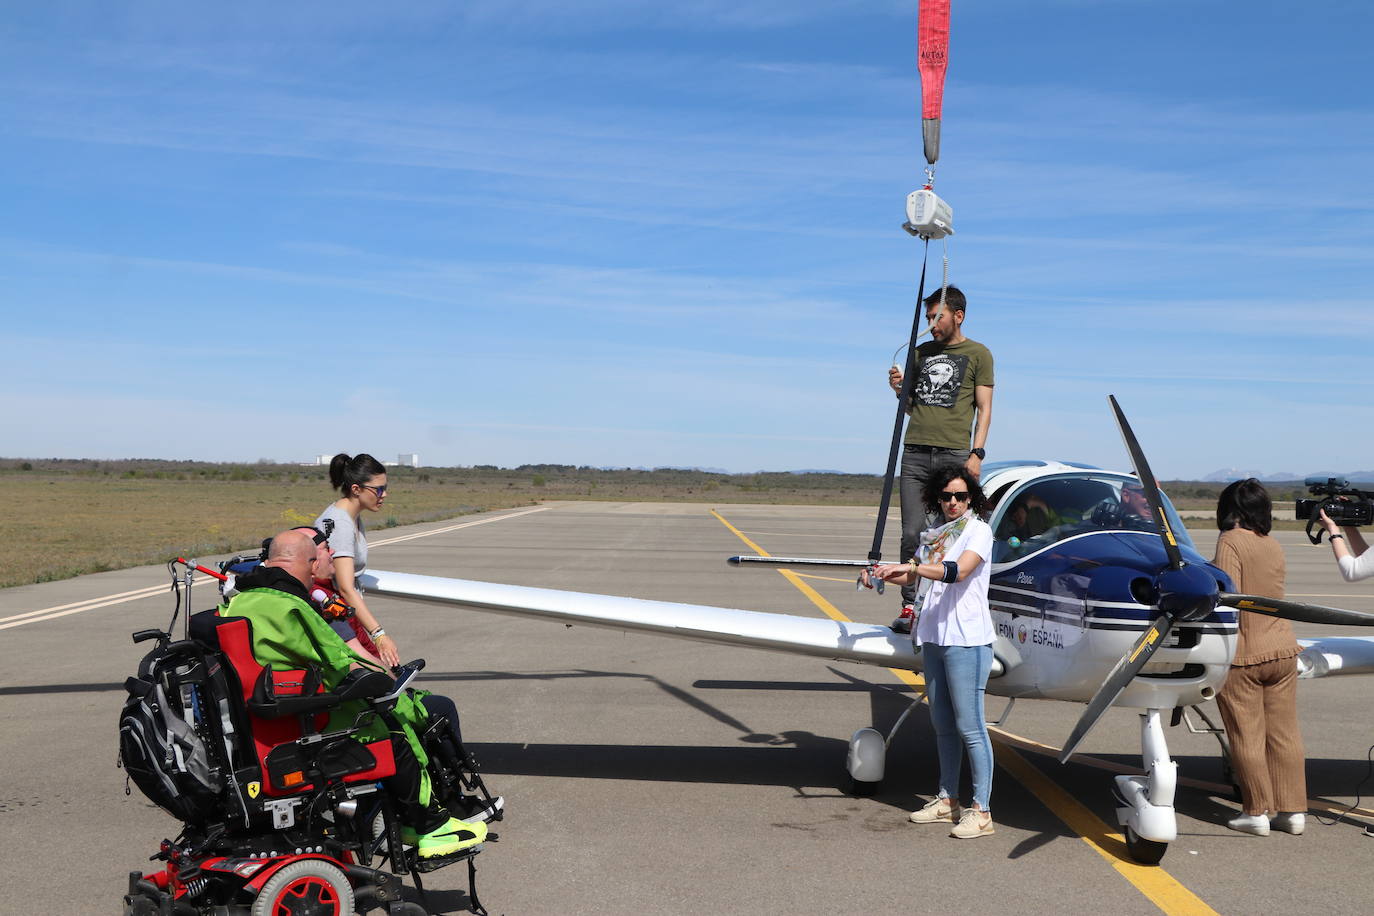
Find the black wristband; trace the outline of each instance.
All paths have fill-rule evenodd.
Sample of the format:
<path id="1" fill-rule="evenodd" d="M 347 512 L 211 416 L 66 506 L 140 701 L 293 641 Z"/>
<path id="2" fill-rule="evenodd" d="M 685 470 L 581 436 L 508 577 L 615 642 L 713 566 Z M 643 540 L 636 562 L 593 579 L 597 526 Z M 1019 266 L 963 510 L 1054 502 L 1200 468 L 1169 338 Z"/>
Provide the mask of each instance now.
<path id="1" fill-rule="evenodd" d="M 944 570 L 944 574 L 941 581 L 945 583 L 952 583 L 958 580 L 959 570 L 957 562 L 947 560 L 943 562 Z"/>

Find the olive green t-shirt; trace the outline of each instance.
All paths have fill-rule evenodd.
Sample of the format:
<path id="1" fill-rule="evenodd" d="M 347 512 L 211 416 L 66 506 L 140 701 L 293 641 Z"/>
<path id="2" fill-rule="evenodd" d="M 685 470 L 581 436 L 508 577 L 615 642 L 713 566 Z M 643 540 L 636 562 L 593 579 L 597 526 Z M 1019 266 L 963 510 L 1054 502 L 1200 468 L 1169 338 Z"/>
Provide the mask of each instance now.
<path id="1" fill-rule="evenodd" d="M 948 346 L 930 340 L 918 346 L 911 409 L 905 437 L 905 443 L 956 449 L 969 449 L 975 409 L 975 387 L 994 385 L 993 357 L 985 345 L 966 338 L 960 343 Z"/>

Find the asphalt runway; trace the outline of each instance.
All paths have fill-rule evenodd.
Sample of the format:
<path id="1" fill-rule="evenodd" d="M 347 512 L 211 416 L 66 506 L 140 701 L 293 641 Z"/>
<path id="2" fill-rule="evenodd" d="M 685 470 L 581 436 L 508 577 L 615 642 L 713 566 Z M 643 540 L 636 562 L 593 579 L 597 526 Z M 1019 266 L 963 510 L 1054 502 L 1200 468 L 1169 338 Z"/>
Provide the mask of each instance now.
<path id="1" fill-rule="evenodd" d="M 841 792 L 847 738 L 862 726 L 889 727 L 911 700 L 911 688 L 885 669 L 380 600 L 372 607 L 407 657 L 425 656 L 424 686 L 456 698 L 464 731 L 493 789 L 509 800 L 500 838 L 479 857 L 479 891 L 492 914 L 876 913 L 1180 913 L 1369 912 L 1374 844 L 1354 818 L 1326 826 L 1310 816 L 1307 836 L 1254 838 L 1224 828 L 1238 806 L 1213 790 L 1182 786 L 1177 801 L 1181 834 L 1158 869 L 1129 865 L 1115 830 L 1108 767 L 1139 765 L 1139 728 L 1133 712 L 1111 711 L 1081 748 L 1093 760 L 1063 766 L 1026 743 L 1059 747 L 1083 708 L 1075 704 L 1023 700 L 1004 727 L 1022 740 L 1000 743 L 992 804 L 998 832 L 974 841 L 951 840 L 940 827 L 910 825 L 905 815 L 936 787 L 934 742 L 924 709 L 911 718 L 891 748 L 885 787 L 876 798 L 854 799 Z M 165 625 L 172 609 L 163 568 L 148 567 L 0 591 L 0 625 L 7 639 L 0 694 L 4 749 L 0 773 L 0 912 L 118 913 L 127 871 L 139 868 L 177 824 L 137 794 L 126 796 L 114 740 L 125 680 L 143 653 L 128 640 L 131 630 Z M 577 502 L 378 532 L 370 561 L 380 569 L 818 616 L 819 606 L 775 570 L 727 568 L 725 556 L 752 551 L 707 506 Z M 1301 683 L 1300 698 L 1311 797 L 1337 805 L 1353 804 L 1374 738 L 1374 679 L 1337 678 Z M 776 556 L 863 557 L 872 534 L 872 509 L 718 505 L 719 516 Z M 1290 597 L 1374 612 L 1374 582 L 1341 582 L 1327 547 L 1309 547 L 1300 533 L 1279 533 L 1288 553 Z M 820 597 L 854 620 L 885 623 L 896 611 L 896 596 L 856 592 L 848 576 L 800 569 Z M 1216 740 L 1179 727 L 1167 733 L 1184 778 L 1211 783 L 1221 779 Z M 447 913 L 466 908 L 466 873 L 460 866 L 428 876 L 432 903 Z M 210 581 L 202 576 L 194 608 L 213 604 Z M 989 716 L 996 719 L 1005 701 L 989 699 Z M 1214 538 L 1194 531 L 1205 556 Z"/>

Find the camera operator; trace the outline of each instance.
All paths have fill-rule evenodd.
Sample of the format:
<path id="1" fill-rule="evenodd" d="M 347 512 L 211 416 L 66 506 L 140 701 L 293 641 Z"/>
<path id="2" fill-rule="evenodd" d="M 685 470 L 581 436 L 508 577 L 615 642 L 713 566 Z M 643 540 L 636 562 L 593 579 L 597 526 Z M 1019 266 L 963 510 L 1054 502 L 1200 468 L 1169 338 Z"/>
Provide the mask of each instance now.
<path id="1" fill-rule="evenodd" d="M 1342 527 L 1330 519 L 1324 510 L 1319 510 L 1319 519 L 1325 529 L 1343 578 L 1349 582 L 1357 581 L 1374 575 L 1374 551 L 1370 551 L 1367 544 L 1358 529 L 1354 527 Z"/>

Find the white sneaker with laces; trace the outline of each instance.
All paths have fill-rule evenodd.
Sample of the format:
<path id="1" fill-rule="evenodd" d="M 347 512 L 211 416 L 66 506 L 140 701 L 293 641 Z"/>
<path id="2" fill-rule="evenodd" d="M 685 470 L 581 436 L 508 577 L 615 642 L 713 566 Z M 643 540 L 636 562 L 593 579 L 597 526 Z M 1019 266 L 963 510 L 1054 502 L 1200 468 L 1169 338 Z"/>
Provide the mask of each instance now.
<path id="1" fill-rule="evenodd" d="M 994 834 L 995 830 L 990 812 L 983 810 L 970 808 L 964 809 L 958 823 L 950 832 L 950 836 L 956 838 L 973 838 Z"/>
<path id="2" fill-rule="evenodd" d="M 937 797 L 918 810 L 911 812 L 908 819 L 913 823 L 921 824 L 941 822 L 954 823 L 958 821 L 960 808 L 957 802 L 952 802 L 948 797 Z"/>

